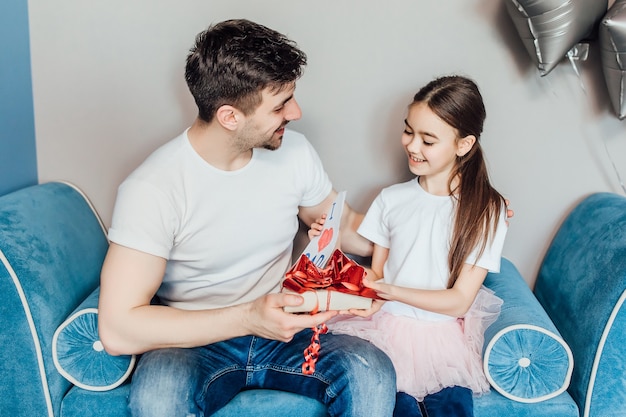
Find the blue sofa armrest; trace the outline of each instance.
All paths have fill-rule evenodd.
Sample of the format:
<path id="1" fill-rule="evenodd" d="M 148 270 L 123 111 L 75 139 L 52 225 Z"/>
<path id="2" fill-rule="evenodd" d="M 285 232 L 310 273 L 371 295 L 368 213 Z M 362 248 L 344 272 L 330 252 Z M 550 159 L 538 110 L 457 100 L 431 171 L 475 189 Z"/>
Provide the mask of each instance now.
<path id="1" fill-rule="evenodd" d="M 86 197 L 74 187 L 65 183 L 55 182 L 25 188 L 0 197 L 0 292 L 3 298 L 0 307 L 0 408 L 3 415 L 15 417 L 59 415 L 62 399 L 72 384 L 61 376 L 54 366 L 52 356 L 52 341 L 55 330 L 78 305 L 98 286 L 101 267 L 108 244 L 102 224 Z"/>
<path id="2" fill-rule="evenodd" d="M 569 392 L 578 405 L 583 416 L 626 416 L 626 349 L 626 256 L 626 197 L 611 193 L 596 193 L 586 197 L 573 209 L 559 228 L 542 262 L 535 288 L 537 297 L 553 320 L 572 349 L 575 365 Z"/>

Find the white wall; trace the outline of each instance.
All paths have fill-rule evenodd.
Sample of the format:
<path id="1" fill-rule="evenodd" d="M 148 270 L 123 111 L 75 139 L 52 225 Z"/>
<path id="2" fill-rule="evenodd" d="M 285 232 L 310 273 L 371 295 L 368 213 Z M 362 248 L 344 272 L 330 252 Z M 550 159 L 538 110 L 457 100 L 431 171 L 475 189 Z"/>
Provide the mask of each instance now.
<path id="1" fill-rule="evenodd" d="M 408 178 L 399 142 L 407 103 L 420 86 L 439 74 L 460 73 L 474 78 L 482 89 L 488 113 L 483 141 L 494 185 L 510 200 L 515 212 L 503 254 L 517 265 L 527 282 L 533 284 L 541 258 L 564 214 L 585 195 L 597 191 L 623 192 L 608 153 L 622 177 L 626 177 L 626 121 L 620 122 L 610 107 L 601 70 L 597 43 L 593 42 L 589 61 L 582 63 L 580 79 L 566 60 L 543 79 L 533 66 L 500 0 L 392 0 L 366 2 L 361 0 L 272 1 L 244 0 L 112 0 L 105 2 L 66 0 L 51 2 L 29 0 L 39 180 L 71 180 L 86 191 L 108 226 L 118 183 L 145 157 L 192 122 L 196 109 L 183 81 L 184 60 L 196 34 L 211 23 L 229 18 L 250 18 L 289 35 L 307 52 L 310 62 L 296 92 L 305 117 L 291 126 L 305 133 L 317 148 L 338 190 L 349 190 L 348 201 L 359 210 L 365 210 L 381 187 Z"/>

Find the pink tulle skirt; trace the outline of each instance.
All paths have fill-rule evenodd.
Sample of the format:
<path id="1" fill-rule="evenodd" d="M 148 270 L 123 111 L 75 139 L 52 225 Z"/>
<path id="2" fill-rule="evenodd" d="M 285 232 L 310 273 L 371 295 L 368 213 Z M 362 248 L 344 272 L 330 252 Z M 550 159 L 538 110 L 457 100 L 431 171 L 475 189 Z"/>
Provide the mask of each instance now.
<path id="1" fill-rule="evenodd" d="M 328 328 L 332 333 L 354 335 L 369 341 L 386 353 L 394 364 L 397 377 L 397 389 L 407 393 L 421 401 L 427 395 L 437 392 L 446 387 L 459 386 L 470 388 L 475 394 L 489 392 L 489 384 L 484 375 L 482 364 L 482 350 L 484 339 L 484 330 L 497 319 L 503 301 L 490 290 L 482 287 L 468 313 L 461 319 L 439 322 L 430 322 L 402 316 L 396 316 L 381 310 L 369 318 L 342 316 L 329 321 Z"/>

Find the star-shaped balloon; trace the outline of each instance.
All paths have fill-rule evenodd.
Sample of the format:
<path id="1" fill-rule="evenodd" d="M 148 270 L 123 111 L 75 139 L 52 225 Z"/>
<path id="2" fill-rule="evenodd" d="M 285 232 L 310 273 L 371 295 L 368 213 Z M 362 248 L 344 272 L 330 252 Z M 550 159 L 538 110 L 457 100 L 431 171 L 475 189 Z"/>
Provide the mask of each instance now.
<path id="1" fill-rule="evenodd" d="M 603 71 L 611 103 L 620 120 L 626 119 L 626 0 L 617 0 L 608 11 L 600 23 L 599 32 L 599 39 L 601 51 L 601 59 Z"/>
<path id="2" fill-rule="evenodd" d="M 540 72 L 541 76 L 547 75 L 567 54 L 576 44 L 590 35 L 607 10 L 608 6 L 608 0 L 506 0 L 507 11 L 513 21 L 518 33 Z"/>

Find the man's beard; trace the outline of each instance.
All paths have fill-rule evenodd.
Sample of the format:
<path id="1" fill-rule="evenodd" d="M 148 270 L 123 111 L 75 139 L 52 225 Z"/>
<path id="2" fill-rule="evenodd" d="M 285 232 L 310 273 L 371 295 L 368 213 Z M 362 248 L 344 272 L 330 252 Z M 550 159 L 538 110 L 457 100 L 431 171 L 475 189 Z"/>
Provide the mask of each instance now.
<path id="1" fill-rule="evenodd" d="M 284 130 L 283 133 L 276 139 L 274 139 L 274 136 L 278 130 L 285 128 L 288 122 L 283 123 L 278 129 L 276 129 L 269 139 L 260 146 L 264 149 L 271 150 L 276 150 L 281 146 L 284 135 Z"/>
<path id="2" fill-rule="evenodd" d="M 255 132 L 254 129 L 244 129 L 237 142 L 242 151 L 248 150 L 254 148 L 261 148 L 269 150 L 276 150 L 281 146 L 283 137 L 285 135 L 281 135 L 275 138 L 277 131 L 285 127 L 288 123 L 283 123 L 279 128 L 274 131 L 266 138 L 261 141 L 258 140 L 258 132 Z"/>
<path id="3" fill-rule="evenodd" d="M 282 143 L 283 136 L 282 134 L 279 138 L 277 143 L 275 143 L 274 144 L 273 137 L 262 146 L 263 149 L 272 150 L 270 151 L 276 150 L 280 147 Z"/>

